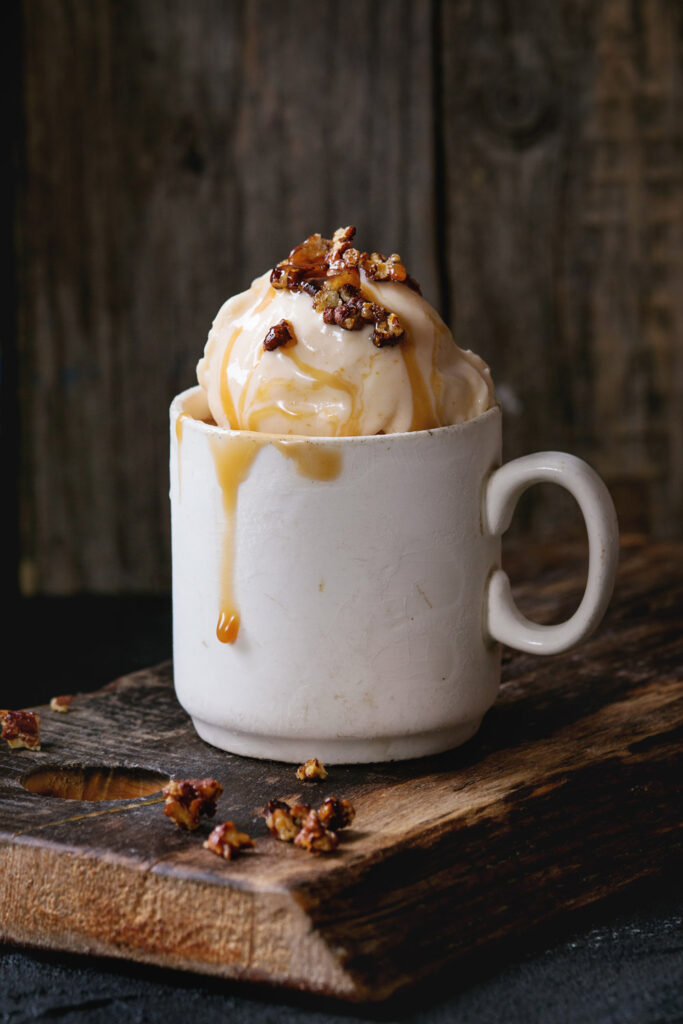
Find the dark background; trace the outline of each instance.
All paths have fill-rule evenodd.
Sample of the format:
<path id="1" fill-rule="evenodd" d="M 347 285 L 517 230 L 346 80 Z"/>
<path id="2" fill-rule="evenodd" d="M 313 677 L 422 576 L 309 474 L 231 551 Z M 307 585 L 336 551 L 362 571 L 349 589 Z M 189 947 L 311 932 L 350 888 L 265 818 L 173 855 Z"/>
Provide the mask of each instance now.
<path id="1" fill-rule="evenodd" d="M 662 536 L 680 535 L 683 509 L 683 139 L 681 53 L 683 9 L 677 0 L 537 2 L 414 0 L 322 2 L 243 0 L 26 0 L 10 4 L 9 54 L 15 268 L 4 336 L 2 428 L 4 506 L 12 512 L 5 578 L 27 595 L 167 593 L 169 585 L 167 410 L 172 395 L 191 384 L 211 320 L 226 297 L 242 289 L 310 232 L 355 222 L 361 247 L 400 252 L 463 346 L 473 348 L 490 363 L 505 413 L 506 458 L 541 448 L 567 449 L 588 459 L 602 473 L 615 496 L 623 530 Z M 564 537 L 580 527 L 570 500 L 541 486 L 519 508 L 515 532 Z"/>

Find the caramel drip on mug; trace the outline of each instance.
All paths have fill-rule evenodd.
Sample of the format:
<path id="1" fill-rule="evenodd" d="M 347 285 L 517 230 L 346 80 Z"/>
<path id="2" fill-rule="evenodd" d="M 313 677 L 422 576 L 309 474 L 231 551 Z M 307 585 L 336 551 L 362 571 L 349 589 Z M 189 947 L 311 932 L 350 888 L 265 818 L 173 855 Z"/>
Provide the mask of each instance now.
<path id="1" fill-rule="evenodd" d="M 310 479 L 324 481 L 335 479 L 341 471 L 342 460 L 340 450 L 330 450 L 302 439 L 290 439 L 274 440 L 265 436 L 259 437 L 240 435 L 231 435 L 226 437 L 211 436 L 210 443 L 218 481 L 221 489 L 223 506 L 226 521 L 221 563 L 221 585 L 220 606 L 215 635 L 221 643 L 233 644 L 239 635 L 241 620 L 234 593 L 235 536 L 237 503 L 239 487 L 246 479 L 258 452 L 270 442 L 282 454 L 294 462 L 299 473 Z"/>
<path id="2" fill-rule="evenodd" d="M 326 481 L 332 480 L 339 476 L 342 464 L 341 453 L 338 449 L 326 449 L 310 442 L 297 439 L 273 441 L 273 445 L 286 457 L 294 461 L 298 472 L 303 476 L 313 480 Z"/>
<path id="3" fill-rule="evenodd" d="M 226 520 L 221 563 L 221 584 L 220 607 L 216 631 L 217 639 L 223 643 L 234 643 L 238 636 L 240 625 L 240 616 L 236 606 L 234 590 L 235 533 L 237 502 L 239 486 L 247 477 L 252 464 L 266 439 L 260 440 L 252 437 L 238 436 L 219 437 L 211 436 L 210 443 L 219 484 L 221 488 L 223 505 Z"/>
<path id="4" fill-rule="evenodd" d="M 181 450 L 183 434 L 183 428 L 184 420 L 189 417 L 189 413 L 185 412 L 180 412 L 176 420 L 175 426 L 175 430 L 177 442 L 177 463 L 178 485 L 178 495 L 180 500 L 182 491 L 182 469 Z"/>
<path id="5" fill-rule="evenodd" d="M 226 345 L 221 364 L 220 375 L 220 391 L 221 403 L 224 412 L 232 429 L 238 429 L 237 417 L 228 382 L 227 371 L 229 361 L 232 349 L 243 328 L 237 327 L 232 334 Z"/>

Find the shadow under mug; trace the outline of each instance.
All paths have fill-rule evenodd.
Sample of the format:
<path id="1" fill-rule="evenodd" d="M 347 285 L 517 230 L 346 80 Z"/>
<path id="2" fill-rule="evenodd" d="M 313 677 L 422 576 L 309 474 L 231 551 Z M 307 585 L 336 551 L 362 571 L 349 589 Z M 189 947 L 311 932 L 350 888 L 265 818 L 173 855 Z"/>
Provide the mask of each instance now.
<path id="1" fill-rule="evenodd" d="M 497 407 L 461 424 L 412 433 L 343 438 L 287 437 L 221 429 L 211 423 L 203 391 L 197 386 L 177 396 L 171 406 L 171 476 L 174 676 L 177 695 L 203 740 L 237 754 L 297 763 L 313 756 L 332 764 L 406 759 L 438 753 L 461 744 L 476 732 L 500 685 L 500 642 L 540 655 L 562 652 L 586 637 L 600 621 L 611 595 L 619 553 L 615 510 L 605 484 L 586 463 L 568 454 L 542 451 L 500 466 L 501 412 Z M 554 482 L 572 492 L 584 515 L 589 541 L 589 575 L 579 608 L 568 621 L 547 627 L 531 623 L 516 609 L 507 575 L 500 568 L 501 541 L 521 492 L 536 482 Z"/>

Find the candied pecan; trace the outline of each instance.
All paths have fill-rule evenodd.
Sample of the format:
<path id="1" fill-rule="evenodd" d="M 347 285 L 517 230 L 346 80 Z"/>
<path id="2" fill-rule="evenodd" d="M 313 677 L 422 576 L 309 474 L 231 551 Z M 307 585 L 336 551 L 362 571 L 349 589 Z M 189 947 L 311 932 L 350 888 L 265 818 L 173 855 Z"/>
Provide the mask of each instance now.
<path id="1" fill-rule="evenodd" d="M 51 710 L 56 712 L 67 713 L 74 699 L 73 695 L 62 695 L 51 698 L 50 705 Z"/>
<path id="2" fill-rule="evenodd" d="M 389 313 L 386 318 L 376 322 L 371 336 L 372 340 L 376 347 L 392 346 L 397 344 L 404 337 L 404 329 L 398 317 L 394 313 Z"/>
<path id="3" fill-rule="evenodd" d="M 376 323 L 383 319 L 386 315 L 386 311 L 383 306 L 377 303 L 367 301 L 363 301 L 361 308 L 361 315 L 366 322 Z"/>
<path id="4" fill-rule="evenodd" d="M 308 267 L 319 264 L 327 259 L 332 244 L 330 240 L 326 239 L 319 233 L 314 233 L 306 238 L 303 242 L 293 248 L 289 253 L 288 262 L 296 266 L 303 267 Z"/>
<path id="5" fill-rule="evenodd" d="M 322 283 L 314 296 L 313 306 L 316 312 L 324 313 L 326 309 L 351 300 L 358 296 L 360 287 L 360 277 L 357 270 L 350 268 L 325 279 Z"/>
<path id="6" fill-rule="evenodd" d="M 292 325 L 285 319 L 283 319 L 269 329 L 264 339 L 263 346 L 266 351 L 272 351 L 282 346 L 289 344 L 296 344 L 297 340 Z"/>
<path id="7" fill-rule="evenodd" d="M 332 242 L 319 234 L 315 234 L 310 236 L 302 243 L 292 249 L 287 259 L 280 261 L 270 274 L 270 281 L 275 288 L 297 291 L 304 287 L 309 280 L 321 279 L 325 277 L 328 269 L 328 255 Z"/>
<path id="8" fill-rule="evenodd" d="M 405 334 L 398 316 L 377 303 L 369 302 L 362 294 L 361 268 L 369 280 L 403 282 L 419 292 L 419 285 L 408 275 L 399 255 L 394 253 L 387 257 L 379 253 L 362 252 L 352 247 L 351 241 L 355 233 L 353 225 L 336 230 L 332 239 L 325 239 L 318 233 L 311 235 L 299 245 L 293 248 L 286 259 L 277 264 L 271 273 L 271 282 L 274 287 L 294 291 L 304 290 L 313 297 L 314 310 L 321 314 L 326 324 L 335 324 L 347 330 L 357 330 L 366 322 L 376 325 L 370 337 L 377 347 L 397 344 Z M 269 349 L 285 343 L 269 332 L 264 346 Z"/>
<path id="9" fill-rule="evenodd" d="M 329 271 L 324 284 L 327 289 L 338 291 L 342 300 L 345 300 L 358 294 L 361 284 L 360 273 L 356 268 L 350 267 L 343 267 L 340 271 Z"/>
<path id="10" fill-rule="evenodd" d="M 328 281 L 324 281 L 314 297 L 313 306 L 316 312 L 323 313 L 324 320 L 328 310 L 332 310 L 332 316 L 335 308 L 341 300 L 339 290 L 331 286 Z"/>
<path id="11" fill-rule="evenodd" d="M 335 832 L 324 827 L 319 819 L 318 814 L 315 810 L 311 810 L 308 815 L 304 824 L 294 840 L 294 844 L 313 853 L 324 853 L 333 851 L 338 846 L 339 840 Z"/>
<path id="12" fill-rule="evenodd" d="M 0 734 L 0 738 L 5 739 L 11 748 L 25 748 L 37 751 L 41 749 L 39 732 L 40 728 L 40 717 L 33 712 L 20 710 L 0 710 L 0 722 L 2 722 L 2 730 Z"/>
<path id="13" fill-rule="evenodd" d="M 345 798 L 339 798 L 332 796 L 326 798 L 317 811 L 319 821 L 325 828 L 337 831 L 346 827 L 351 824 L 355 816 L 355 809 L 350 801 Z"/>
<path id="14" fill-rule="evenodd" d="M 323 764 L 316 757 L 308 760 L 297 769 L 296 773 L 296 777 L 301 780 L 325 779 L 328 774 Z"/>
<path id="15" fill-rule="evenodd" d="M 323 281 L 319 280 L 315 280 L 308 280 L 302 283 L 301 289 L 311 296 L 315 296 L 323 285 Z"/>
<path id="16" fill-rule="evenodd" d="M 194 831 L 199 825 L 199 819 L 202 814 L 213 817 L 216 811 L 216 802 L 223 791 L 222 785 L 215 780 L 210 778 L 204 779 L 171 780 L 162 791 L 165 801 L 164 814 L 173 819 L 178 827 Z"/>
<path id="17" fill-rule="evenodd" d="M 274 288 L 282 290 L 298 290 L 302 276 L 300 271 L 286 265 L 278 265 L 271 271 L 270 282 Z"/>
<path id="18" fill-rule="evenodd" d="M 248 834 L 239 831 L 233 821 L 227 821 L 214 827 L 208 838 L 203 844 L 204 848 L 228 860 L 233 858 L 241 849 L 254 847 L 255 843 Z"/>
<path id="19" fill-rule="evenodd" d="M 284 801 L 278 800 L 272 800 L 267 804 L 265 822 L 270 833 L 282 841 L 288 842 L 293 840 L 301 828 L 311 809 L 308 805 L 298 804 L 291 806 Z"/>
<path id="20" fill-rule="evenodd" d="M 354 236 L 356 231 L 355 225 L 337 229 L 334 233 L 330 250 L 328 256 L 329 264 L 336 261 L 351 248 L 351 240 Z"/>
<path id="21" fill-rule="evenodd" d="M 368 254 L 364 253 L 361 259 L 361 266 L 369 279 L 382 281 L 387 280 L 402 282 L 406 280 L 407 272 L 399 255 L 395 253 L 387 257 L 379 253 Z"/>
<path id="22" fill-rule="evenodd" d="M 343 252 L 342 260 L 343 264 L 348 267 L 359 267 L 363 254 L 358 249 L 350 248 Z"/>
<path id="23" fill-rule="evenodd" d="M 265 823 L 270 833 L 282 841 L 288 842 L 294 839 L 300 828 L 293 820 L 289 806 L 285 802 L 276 800 L 271 800 L 268 805 Z"/>
<path id="24" fill-rule="evenodd" d="M 333 319 L 336 324 L 346 330 L 355 330 L 364 327 L 364 322 L 357 301 L 350 300 L 335 307 L 333 311 Z"/>

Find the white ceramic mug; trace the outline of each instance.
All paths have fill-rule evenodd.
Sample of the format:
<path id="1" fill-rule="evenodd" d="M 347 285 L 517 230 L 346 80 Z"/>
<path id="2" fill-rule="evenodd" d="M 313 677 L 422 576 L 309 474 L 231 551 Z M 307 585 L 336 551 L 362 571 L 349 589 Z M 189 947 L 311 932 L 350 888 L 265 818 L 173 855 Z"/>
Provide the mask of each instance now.
<path id="1" fill-rule="evenodd" d="M 195 387 L 179 395 L 171 405 L 171 475 L 174 661 L 176 693 L 203 740 L 237 754 L 293 762 L 317 757 L 330 764 L 413 758 L 444 751 L 471 738 L 497 694 L 500 670 L 500 643 L 544 655 L 563 651 L 587 636 L 601 619 L 612 591 L 618 555 L 618 533 L 614 507 L 605 485 L 587 464 L 567 454 L 548 452 L 521 457 L 500 468 L 501 412 L 496 407 L 463 424 L 412 433 L 343 438 L 290 438 L 221 429 L 209 423 L 203 391 Z M 575 495 L 584 516 L 589 538 L 589 570 L 585 593 L 576 614 L 562 624 L 542 627 L 525 619 L 514 605 L 507 576 L 500 568 L 500 537 L 509 524 L 518 497 L 531 483 L 555 481 Z"/>

